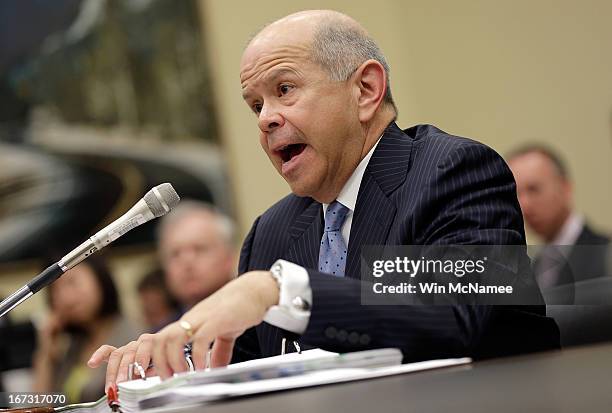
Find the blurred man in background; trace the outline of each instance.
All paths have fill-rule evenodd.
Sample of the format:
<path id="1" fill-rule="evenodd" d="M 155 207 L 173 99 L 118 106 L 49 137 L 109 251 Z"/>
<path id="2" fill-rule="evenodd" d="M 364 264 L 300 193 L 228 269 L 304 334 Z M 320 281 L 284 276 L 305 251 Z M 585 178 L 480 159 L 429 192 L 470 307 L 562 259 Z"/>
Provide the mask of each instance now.
<path id="1" fill-rule="evenodd" d="M 173 321 L 177 319 L 186 311 L 233 279 L 236 273 L 236 264 L 233 246 L 234 228 L 233 221 L 209 204 L 195 201 L 184 201 L 171 213 L 164 217 L 159 228 L 158 252 L 168 288 L 179 304 L 180 308 Z"/>
<path id="2" fill-rule="evenodd" d="M 534 262 L 534 268 L 538 282 L 541 288 L 545 289 L 582 280 L 606 275 L 605 245 L 609 243 L 609 238 L 593 230 L 586 222 L 584 217 L 574 210 L 573 187 L 566 165 L 557 154 L 545 146 L 537 145 L 530 145 L 512 152 L 508 157 L 508 163 L 516 179 L 518 197 L 526 223 L 533 232 L 543 239 L 546 245 Z M 585 246 L 576 248 L 572 246 Z"/>

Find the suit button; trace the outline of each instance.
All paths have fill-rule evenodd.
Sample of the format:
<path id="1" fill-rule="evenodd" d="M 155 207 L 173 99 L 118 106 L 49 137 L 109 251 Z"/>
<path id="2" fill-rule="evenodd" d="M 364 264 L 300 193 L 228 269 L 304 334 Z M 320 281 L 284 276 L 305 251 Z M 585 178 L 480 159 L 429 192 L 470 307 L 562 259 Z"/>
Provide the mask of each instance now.
<path id="1" fill-rule="evenodd" d="M 370 343 L 371 339 L 369 335 L 365 334 L 363 334 L 359 339 L 360 344 L 364 345 L 368 345 Z"/>
<path id="2" fill-rule="evenodd" d="M 360 337 L 360 335 L 356 332 L 351 332 L 348 336 L 348 342 L 353 345 L 358 344 Z"/>
<path id="3" fill-rule="evenodd" d="M 337 333 L 337 329 L 334 327 L 329 326 L 331 327 L 326 328 L 324 332 L 325 336 L 330 339 L 332 339 L 336 338 Z"/>
<path id="4" fill-rule="evenodd" d="M 337 339 L 341 342 L 345 342 L 347 340 L 348 334 L 346 330 L 340 330 L 337 335 Z"/>

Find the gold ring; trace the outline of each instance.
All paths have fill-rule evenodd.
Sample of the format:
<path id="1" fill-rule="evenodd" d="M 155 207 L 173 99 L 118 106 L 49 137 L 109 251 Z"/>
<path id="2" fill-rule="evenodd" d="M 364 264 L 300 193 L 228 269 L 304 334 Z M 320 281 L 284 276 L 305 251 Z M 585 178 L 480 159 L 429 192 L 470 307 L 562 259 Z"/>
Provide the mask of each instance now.
<path id="1" fill-rule="evenodd" d="M 179 326 L 184 330 L 188 337 L 188 338 L 192 338 L 193 334 L 193 330 L 191 324 L 188 322 L 184 320 L 180 320 L 179 322 Z"/>

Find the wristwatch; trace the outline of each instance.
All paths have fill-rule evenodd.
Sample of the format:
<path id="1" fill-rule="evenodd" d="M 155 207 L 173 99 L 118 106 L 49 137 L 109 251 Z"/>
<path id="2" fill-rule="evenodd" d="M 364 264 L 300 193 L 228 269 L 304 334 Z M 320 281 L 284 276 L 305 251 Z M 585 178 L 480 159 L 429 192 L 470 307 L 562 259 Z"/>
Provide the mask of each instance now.
<path id="1" fill-rule="evenodd" d="M 281 261 L 279 260 L 274 263 L 270 269 L 270 273 L 276 282 L 278 286 L 280 294 L 282 294 L 283 289 L 283 271 L 284 269 Z M 299 310 L 306 311 L 310 310 L 310 304 L 300 296 L 297 296 L 291 299 L 291 305 L 295 308 Z"/>
<path id="2" fill-rule="evenodd" d="M 278 286 L 279 290 L 280 291 L 282 287 L 282 263 L 278 261 L 274 263 L 270 269 L 271 274 Z"/>

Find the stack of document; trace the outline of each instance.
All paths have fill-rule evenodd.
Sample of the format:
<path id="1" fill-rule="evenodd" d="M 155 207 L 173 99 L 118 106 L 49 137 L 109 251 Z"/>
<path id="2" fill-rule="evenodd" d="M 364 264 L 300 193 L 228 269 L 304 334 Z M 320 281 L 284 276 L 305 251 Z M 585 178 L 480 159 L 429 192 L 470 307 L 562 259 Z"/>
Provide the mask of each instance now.
<path id="1" fill-rule="evenodd" d="M 156 377 L 119 383 L 119 402 L 124 413 L 130 413 L 152 408 L 185 407 L 230 398 L 277 391 L 367 379 L 467 363 L 471 362 L 470 358 L 437 360 L 401 365 L 402 355 L 398 349 L 381 349 L 341 354 L 316 349 L 305 351 L 300 354 L 294 353 L 231 365 L 226 368 L 179 374 L 169 380 L 163 381 Z"/>
<path id="2" fill-rule="evenodd" d="M 129 381 L 118 384 L 119 405 L 122 413 L 130 413 L 155 408 L 179 408 L 193 406 L 200 406 L 209 402 L 231 398 L 264 393 L 375 378 L 470 363 L 470 358 L 434 360 L 401 365 L 402 355 L 399 350 L 389 348 L 341 354 L 315 349 L 302 352 L 238 363 L 226 367 L 194 372 L 180 373 L 169 379 L 164 381 L 157 377 Z M 64 406 L 56 409 L 57 412 L 64 411 L 83 413 L 110 413 L 106 396 L 95 402 Z"/>
<path id="3" fill-rule="evenodd" d="M 202 371 L 180 373 L 167 380 L 163 381 L 158 377 L 150 377 L 145 380 L 132 380 L 118 384 L 119 394 L 119 402 L 124 413 L 139 411 L 138 402 L 145 397 L 162 391 L 190 386 L 195 387 L 219 383 L 229 383 L 244 382 L 276 377 L 280 375 L 298 374 L 299 369 L 307 368 L 312 369 L 326 367 L 322 363 L 334 360 L 338 357 L 338 353 L 330 352 L 318 349 L 314 349 L 298 353 L 289 353 L 284 355 L 247 361 L 240 363 L 231 364 L 224 368 L 219 368 Z"/>
<path id="4" fill-rule="evenodd" d="M 371 369 L 363 368 L 343 368 L 311 372 L 296 376 L 240 383 L 217 383 L 201 386 L 188 386 L 164 390 L 144 398 L 140 400 L 139 405 L 140 410 L 153 408 L 198 406 L 209 402 L 238 397 L 279 391 L 369 379 L 402 374 L 418 371 L 469 363 L 471 359 L 445 359 L 393 366 L 375 368 Z"/>

